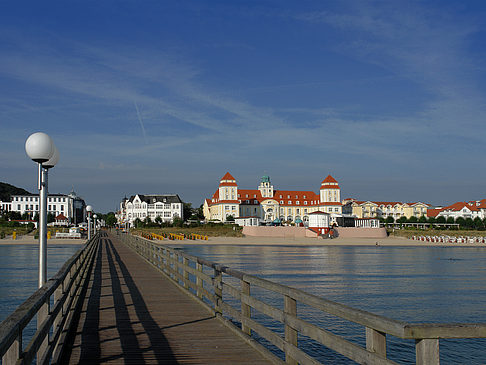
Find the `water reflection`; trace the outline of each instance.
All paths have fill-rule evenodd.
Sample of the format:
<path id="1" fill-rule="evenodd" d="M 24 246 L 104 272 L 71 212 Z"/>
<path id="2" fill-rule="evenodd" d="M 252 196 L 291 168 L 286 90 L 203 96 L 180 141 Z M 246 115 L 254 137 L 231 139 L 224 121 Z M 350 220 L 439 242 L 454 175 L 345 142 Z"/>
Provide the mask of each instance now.
<path id="1" fill-rule="evenodd" d="M 486 322 L 486 248 L 397 247 L 331 246 L 323 247 L 279 246 L 183 246 L 185 251 L 254 275 L 297 288 L 324 298 L 399 320 L 410 322 Z M 486 358 L 485 340 L 441 340 L 441 363 L 483 363 Z M 333 328 L 338 333 L 363 345 L 364 335 L 362 328 L 322 314 L 312 309 L 298 309 L 302 316 L 316 323 Z M 390 357 L 400 362 L 414 362 L 413 343 L 391 338 L 388 343 Z M 313 350 L 317 345 L 309 340 L 302 339 Z M 269 298 L 277 303 L 277 298 Z"/>

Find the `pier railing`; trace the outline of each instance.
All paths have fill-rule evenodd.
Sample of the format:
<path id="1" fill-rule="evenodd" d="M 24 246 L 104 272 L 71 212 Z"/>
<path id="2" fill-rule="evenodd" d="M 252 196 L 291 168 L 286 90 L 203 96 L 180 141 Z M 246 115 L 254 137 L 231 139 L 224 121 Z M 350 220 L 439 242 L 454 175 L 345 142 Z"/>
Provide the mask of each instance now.
<path id="1" fill-rule="evenodd" d="M 65 263 L 55 276 L 33 294 L 0 324 L 0 354 L 3 365 L 16 364 L 31 364 L 35 359 L 38 364 L 56 364 L 60 362 L 64 343 L 71 324 L 82 302 L 81 293 L 86 286 L 99 242 L 100 233 L 89 241 Z M 37 322 L 37 329 L 25 348 L 23 347 L 24 330 L 35 318 Z"/>
<path id="2" fill-rule="evenodd" d="M 292 364 L 321 364 L 317 360 L 301 349 L 298 342 L 299 334 L 308 337 L 358 363 L 367 364 L 397 364 L 387 357 L 387 335 L 415 341 L 416 364 L 440 364 L 439 339 L 478 338 L 486 338 L 486 324 L 411 324 L 391 319 L 321 298 L 303 291 L 253 276 L 230 268 L 139 237 L 123 234 L 122 238 L 128 245 L 169 278 L 197 298 L 226 324 L 234 329 L 251 344 L 261 351 L 261 346 L 251 338 L 252 330 L 285 353 L 285 362 Z M 320 311 L 363 326 L 366 342 L 366 347 L 361 346 L 299 317 L 296 304 L 308 306 Z M 264 290 L 272 296 L 279 295 L 283 300 L 283 310 L 262 301 L 251 293 L 257 288 Z M 279 334 L 254 319 L 255 310 L 281 323 L 285 333 Z M 276 363 L 282 362 L 278 357 L 271 355 Z M 223 300 L 223 293 L 231 298 Z M 238 327 L 233 323 L 238 322 Z"/>

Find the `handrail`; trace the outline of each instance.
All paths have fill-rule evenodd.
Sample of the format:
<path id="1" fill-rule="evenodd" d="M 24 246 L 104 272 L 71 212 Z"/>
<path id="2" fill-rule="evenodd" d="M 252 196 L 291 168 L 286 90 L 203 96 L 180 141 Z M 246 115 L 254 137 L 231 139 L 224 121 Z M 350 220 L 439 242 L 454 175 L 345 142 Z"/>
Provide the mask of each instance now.
<path id="1" fill-rule="evenodd" d="M 486 323 L 470 324 L 432 324 L 428 323 L 412 324 L 378 315 L 318 297 L 300 290 L 266 280 L 181 251 L 161 244 L 155 243 L 137 236 L 122 234 L 122 240 L 135 251 L 170 279 L 196 297 L 216 315 L 223 315 L 241 323 L 240 333 L 248 337 L 254 331 L 284 352 L 288 364 L 319 364 L 315 359 L 298 347 L 298 333 L 311 338 L 325 346 L 359 363 L 396 364 L 386 356 L 386 334 L 399 338 L 415 340 L 416 364 L 440 364 L 439 339 L 446 338 L 486 338 Z M 322 311 L 365 327 L 366 341 L 366 349 L 358 345 L 300 318 L 297 313 L 297 303 L 301 303 Z M 278 309 L 252 296 L 250 290 L 253 286 L 281 295 L 284 300 L 284 309 Z M 253 319 L 251 311 L 257 311 L 273 318 L 283 324 L 285 329 L 285 338 Z M 223 292 L 241 303 L 239 310 L 223 299 Z M 240 290 L 224 280 L 223 273 L 240 281 Z M 203 272 L 204 268 L 213 270 L 212 276 Z"/>
<path id="2" fill-rule="evenodd" d="M 99 241 L 100 233 L 98 233 L 72 256 L 51 279 L 34 293 L 0 324 L 0 355 L 3 365 L 14 364 L 30 364 L 37 355 L 37 364 L 56 363 L 62 351 L 61 344 L 72 319 L 74 307 L 79 304 L 79 294 L 87 282 L 88 274 L 92 266 Z M 23 331 L 36 315 L 37 319 L 37 330 L 27 346 L 23 348 L 22 339 Z M 53 305 L 51 308 L 51 299 L 54 295 Z"/>

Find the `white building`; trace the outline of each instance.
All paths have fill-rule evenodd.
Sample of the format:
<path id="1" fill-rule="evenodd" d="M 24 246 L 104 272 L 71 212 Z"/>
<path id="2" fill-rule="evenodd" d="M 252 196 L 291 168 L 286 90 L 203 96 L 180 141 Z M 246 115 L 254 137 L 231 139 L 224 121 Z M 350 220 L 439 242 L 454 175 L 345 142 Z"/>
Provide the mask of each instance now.
<path id="1" fill-rule="evenodd" d="M 61 194 L 49 194 L 47 200 L 47 213 L 53 214 L 55 218 L 60 215 L 65 216 L 70 224 L 76 224 L 84 221 L 84 211 L 85 203 L 83 199 L 79 197 L 72 191 L 69 195 Z M 3 211 L 11 211 L 29 215 L 30 219 L 33 219 L 39 211 L 39 196 L 34 194 L 26 194 L 22 195 L 11 195 L 11 202 L 1 202 L 1 207 Z"/>
<path id="2" fill-rule="evenodd" d="M 143 221 L 148 217 L 154 222 L 158 216 L 164 222 L 173 222 L 175 217 L 183 218 L 183 202 L 177 194 L 170 194 L 160 195 L 158 194 L 148 195 L 137 194 L 130 197 L 129 199 L 125 198 L 120 202 L 120 209 L 117 215 L 117 220 L 119 224 L 124 224 L 128 223 L 131 227 L 137 218 Z"/>
<path id="3" fill-rule="evenodd" d="M 478 218 L 482 219 L 486 218 L 486 199 L 481 200 L 466 202 L 458 202 L 446 207 L 437 209 L 429 209 L 428 214 L 429 217 L 438 217 L 442 216 L 446 218 L 452 218 L 455 220 L 460 217 L 465 219 L 469 218 L 473 219 Z"/>

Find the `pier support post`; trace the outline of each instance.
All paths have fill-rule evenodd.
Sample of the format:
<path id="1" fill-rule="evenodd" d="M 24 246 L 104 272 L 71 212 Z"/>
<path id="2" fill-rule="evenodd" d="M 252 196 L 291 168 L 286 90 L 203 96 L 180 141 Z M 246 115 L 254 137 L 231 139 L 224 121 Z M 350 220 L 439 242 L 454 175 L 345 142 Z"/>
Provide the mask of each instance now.
<path id="1" fill-rule="evenodd" d="M 295 346 L 296 348 L 298 345 L 298 334 L 296 330 L 286 323 L 285 324 L 285 342 Z M 297 316 L 297 307 L 296 300 L 286 295 L 284 298 L 284 311 L 285 313 L 293 316 Z M 299 363 L 293 358 L 292 358 L 289 352 L 285 351 L 285 355 L 286 363 L 296 365 Z"/>
<path id="2" fill-rule="evenodd" d="M 213 280 L 215 299 L 215 309 L 216 315 L 222 315 L 221 303 L 222 301 L 222 271 L 218 268 L 214 268 L 214 280 Z"/>
<path id="3" fill-rule="evenodd" d="M 416 365 L 440 365 L 439 346 L 439 339 L 420 339 L 415 341 L 416 353 Z"/>
<path id="4" fill-rule="evenodd" d="M 386 333 L 381 332 L 373 329 L 373 328 L 366 327 L 366 348 L 369 352 L 373 352 L 378 354 L 386 358 Z"/>
<path id="5" fill-rule="evenodd" d="M 248 335 L 251 335 L 251 331 L 250 327 L 246 326 L 243 322 L 244 319 L 250 319 L 251 317 L 251 307 L 243 302 L 243 295 L 251 296 L 250 295 L 250 283 L 247 282 L 243 280 L 241 280 L 241 309 L 242 321 L 241 325 L 242 331 Z"/>

